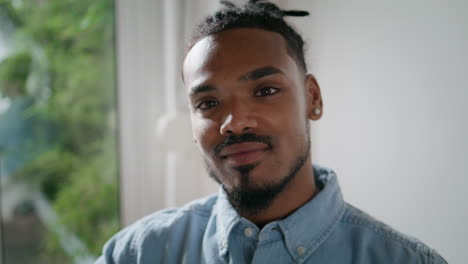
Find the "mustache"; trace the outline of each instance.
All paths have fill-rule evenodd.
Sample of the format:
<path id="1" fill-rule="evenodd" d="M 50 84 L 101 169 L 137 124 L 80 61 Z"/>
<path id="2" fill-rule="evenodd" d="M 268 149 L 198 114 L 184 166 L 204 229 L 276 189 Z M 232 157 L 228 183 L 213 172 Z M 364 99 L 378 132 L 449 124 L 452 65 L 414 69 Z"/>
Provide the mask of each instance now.
<path id="1" fill-rule="evenodd" d="M 232 135 L 226 138 L 223 142 L 219 144 L 214 147 L 213 152 L 215 156 L 218 156 L 221 151 L 225 147 L 235 144 L 250 142 L 258 142 L 263 143 L 269 146 L 270 148 L 272 145 L 272 141 L 271 137 L 262 135 L 258 135 L 251 133 L 244 133 L 246 134 L 238 135 Z"/>

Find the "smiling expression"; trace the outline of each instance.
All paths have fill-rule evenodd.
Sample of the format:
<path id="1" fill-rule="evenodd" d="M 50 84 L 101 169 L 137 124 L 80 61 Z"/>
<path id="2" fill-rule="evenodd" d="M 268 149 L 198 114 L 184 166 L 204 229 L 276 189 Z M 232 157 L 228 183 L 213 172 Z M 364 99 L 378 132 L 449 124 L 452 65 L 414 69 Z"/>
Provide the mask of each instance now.
<path id="1" fill-rule="evenodd" d="M 228 190 L 238 187 L 271 185 L 284 179 L 303 155 L 308 154 L 309 141 L 308 120 L 321 118 L 312 114 L 314 108 L 322 106 L 320 92 L 314 78 L 304 73 L 289 54 L 286 47 L 286 42 L 280 34 L 260 29 L 242 28 L 228 30 L 205 37 L 195 44 L 187 54 L 183 67 L 184 82 L 189 95 L 193 135 L 211 173 Z M 242 169 L 248 169 L 248 178 L 242 173 Z"/>

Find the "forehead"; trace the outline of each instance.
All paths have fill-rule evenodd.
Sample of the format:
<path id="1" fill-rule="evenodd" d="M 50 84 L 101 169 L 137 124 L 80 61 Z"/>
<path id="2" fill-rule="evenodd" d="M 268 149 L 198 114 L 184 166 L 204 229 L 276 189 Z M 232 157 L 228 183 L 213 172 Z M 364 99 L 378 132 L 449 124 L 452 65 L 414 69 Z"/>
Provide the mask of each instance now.
<path id="1" fill-rule="evenodd" d="M 199 83 L 212 78 L 222 78 L 224 79 L 235 78 L 252 69 L 268 66 L 272 66 L 285 72 L 298 71 L 296 64 L 287 51 L 286 43 L 283 37 L 277 33 L 260 29 L 245 28 L 228 30 L 212 35 L 206 37 L 197 42 L 187 54 L 183 66 L 183 74 L 186 85 L 188 87 L 195 83 Z"/>

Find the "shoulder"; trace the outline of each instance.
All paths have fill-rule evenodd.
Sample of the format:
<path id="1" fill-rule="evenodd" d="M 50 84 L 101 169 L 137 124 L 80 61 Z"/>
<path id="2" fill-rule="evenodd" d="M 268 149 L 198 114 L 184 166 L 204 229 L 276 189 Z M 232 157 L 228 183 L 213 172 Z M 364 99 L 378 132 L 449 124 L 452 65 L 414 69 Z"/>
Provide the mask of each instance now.
<path id="1" fill-rule="evenodd" d="M 344 225 L 349 233 L 351 238 L 356 244 L 366 248 L 368 253 L 377 256 L 382 256 L 388 260 L 393 259 L 398 263 L 433 263 L 442 264 L 447 263 L 436 251 L 419 240 L 415 238 L 400 232 L 350 204 L 346 204 L 346 210 L 340 222 Z"/>
<path id="2" fill-rule="evenodd" d="M 104 245 L 103 254 L 100 258 L 97 263 L 132 263 L 143 251 L 147 251 L 146 248 L 159 249 L 164 248 L 162 245 L 172 240 L 179 241 L 182 233 L 190 233 L 194 235 L 200 234 L 204 229 L 211 215 L 214 205 L 218 199 L 216 194 L 193 201 L 180 208 L 170 209 L 165 209 L 146 216 L 120 231 L 116 234 Z"/>

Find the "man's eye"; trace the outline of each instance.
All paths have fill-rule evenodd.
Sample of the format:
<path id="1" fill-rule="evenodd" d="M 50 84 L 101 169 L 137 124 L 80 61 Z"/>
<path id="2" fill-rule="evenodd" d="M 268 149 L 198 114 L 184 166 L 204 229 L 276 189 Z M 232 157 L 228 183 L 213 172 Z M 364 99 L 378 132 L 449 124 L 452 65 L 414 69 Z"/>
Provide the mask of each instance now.
<path id="1" fill-rule="evenodd" d="M 266 87 L 262 88 L 255 93 L 255 96 L 269 96 L 274 94 L 278 92 L 279 90 L 278 88 L 270 87 Z"/>
<path id="2" fill-rule="evenodd" d="M 219 104 L 218 101 L 212 100 L 206 100 L 201 102 L 195 107 L 198 109 L 203 110 L 207 110 L 218 105 Z"/>

